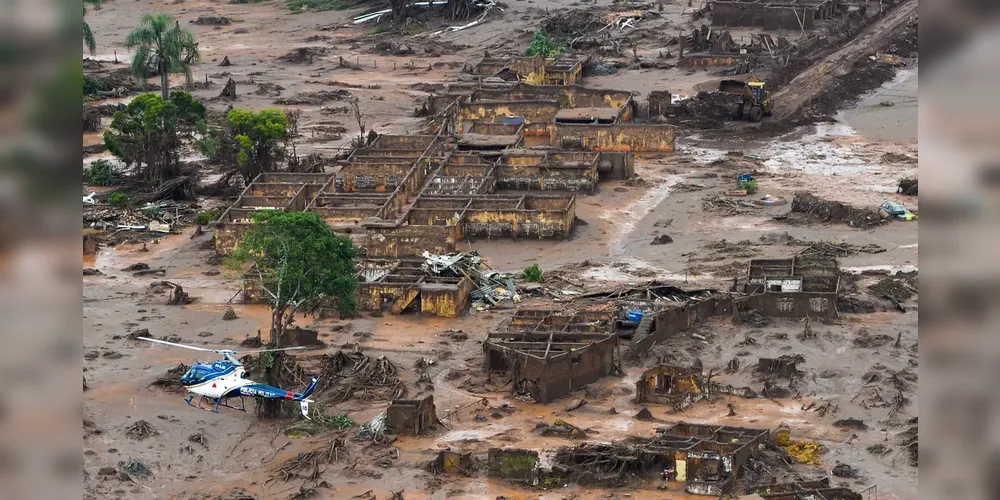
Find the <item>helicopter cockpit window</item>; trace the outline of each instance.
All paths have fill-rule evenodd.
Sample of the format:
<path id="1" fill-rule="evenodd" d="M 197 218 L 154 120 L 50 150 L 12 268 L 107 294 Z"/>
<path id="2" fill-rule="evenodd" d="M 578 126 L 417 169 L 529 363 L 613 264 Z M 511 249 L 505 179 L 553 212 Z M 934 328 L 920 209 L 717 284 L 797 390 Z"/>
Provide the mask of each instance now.
<path id="1" fill-rule="evenodd" d="M 182 382 L 186 385 L 198 384 L 206 380 L 211 375 L 215 373 L 208 367 L 203 365 L 197 365 L 188 370 L 182 378 Z"/>

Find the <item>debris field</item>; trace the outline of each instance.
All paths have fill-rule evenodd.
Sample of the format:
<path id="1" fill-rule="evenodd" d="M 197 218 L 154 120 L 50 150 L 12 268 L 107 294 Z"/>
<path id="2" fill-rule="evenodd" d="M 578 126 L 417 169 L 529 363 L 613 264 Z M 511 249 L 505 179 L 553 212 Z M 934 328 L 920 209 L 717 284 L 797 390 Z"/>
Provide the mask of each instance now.
<path id="1" fill-rule="evenodd" d="M 823 499 L 916 498 L 918 450 L 918 216 L 904 221 L 879 208 L 891 201 L 918 215 L 916 111 L 907 107 L 908 75 L 916 73 L 916 0 L 859 4 L 835 0 L 664 2 L 409 2 L 403 7 L 364 0 L 344 2 L 341 10 L 319 10 L 325 2 L 185 2 L 107 2 L 85 14 L 99 49 L 84 56 L 84 72 L 98 87 L 84 102 L 84 167 L 115 159 L 101 133 L 137 94 L 158 91 L 159 77 L 144 85 L 130 73 L 125 37 L 145 12 L 167 12 L 199 42 L 202 62 L 192 65 L 193 95 L 205 104 L 210 120 L 223 120 L 230 109 L 280 109 L 295 120 L 292 156 L 274 170 L 238 176 L 198 149 L 180 148 L 177 175 L 122 206 L 107 185 L 82 186 L 84 441 L 85 498 L 321 498 L 396 499 L 741 497 Z M 319 376 L 309 417 L 258 418 L 250 397 L 244 413 L 228 407 L 215 414 L 190 406 L 180 377 L 214 353 L 184 352 L 142 342 L 138 336 L 213 349 L 251 350 L 269 345 L 273 303 L 256 268 L 228 261 L 259 212 L 310 212 L 356 245 L 357 314 L 342 316 L 330 301 L 293 315 L 279 342 L 300 351 L 239 357 L 252 381 L 273 370 L 296 392 Z M 776 108 L 759 122 L 736 120 L 731 109 L 752 96 L 720 92 L 720 80 L 763 82 Z M 887 131 L 865 106 L 872 100 L 899 103 L 873 107 L 898 125 Z M 185 86 L 183 75 L 171 75 L 171 88 Z"/>

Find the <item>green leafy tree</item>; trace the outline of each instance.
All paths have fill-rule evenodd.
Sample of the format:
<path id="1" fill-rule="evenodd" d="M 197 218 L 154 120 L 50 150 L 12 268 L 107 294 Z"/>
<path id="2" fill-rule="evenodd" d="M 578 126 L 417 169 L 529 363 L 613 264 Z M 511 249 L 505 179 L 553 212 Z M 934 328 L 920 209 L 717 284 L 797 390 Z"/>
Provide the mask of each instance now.
<path id="1" fill-rule="evenodd" d="M 82 24 L 83 41 L 92 56 L 96 50 L 96 40 L 92 31 L 88 23 L 84 20 Z M 87 13 L 87 5 L 90 4 L 99 9 L 103 0 L 83 0 L 83 17 L 85 18 Z"/>
<path id="2" fill-rule="evenodd" d="M 558 56 L 565 53 L 565 47 L 550 37 L 546 31 L 536 31 L 531 46 L 526 50 L 526 55 L 531 56 L 536 54 L 546 58 Z"/>
<path id="3" fill-rule="evenodd" d="M 131 65 L 132 73 L 140 82 L 144 82 L 153 73 L 158 74 L 161 82 L 161 96 L 165 102 L 169 97 L 169 87 L 168 74 L 173 73 L 185 73 L 187 87 L 191 88 L 193 84 L 191 65 L 200 62 L 200 57 L 197 45 L 191 32 L 180 27 L 179 23 L 171 15 L 160 13 L 147 13 L 141 17 L 139 26 L 127 35 L 125 42 L 126 47 L 135 50 Z"/>
<path id="4" fill-rule="evenodd" d="M 310 310 L 328 299 L 335 302 L 342 316 L 355 312 L 357 286 L 354 263 L 357 251 L 351 239 L 335 233 L 317 213 L 299 212 L 263 211 L 254 215 L 253 222 L 226 265 L 236 269 L 242 268 L 242 264 L 251 261 L 263 292 L 271 304 L 270 347 L 280 348 L 282 335 L 297 311 Z M 280 386 L 288 381 L 280 379 L 283 352 L 269 353 L 274 358 L 264 365 L 264 375 L 269 384 Z M 280 401 L 266 400 L 259 407 L 260 416 L 271 418 L 282 416 L 283 410 Z"/>
<path id="5" fill-rule="evenodd" d="M 247 110 L 233 109 L 227 114 L 227 125 L 236 143 L 236 158 L 244 179 L 248 182 L 260 173 L 276 170 L 276 164 L 284 158 L 284 142 L 288 137 L 288 119 L 283 111 L 272 109 L 265 109 L 256 113 Z"/>
<path id="6" fill-rule="evenodd" d="M 110 125 L 104 134 L 104 141 L 110 152 L 125 163 L 127 168 L 136 167 L 135 176 L 148 181 L 169 179 L 179 174 L 179 149 L 184 142 L 193 138 L 194 131 L 204 131 L 206 107 L 187 92 L 172 92 L 166 102 L 157 94 L 141 94 L 129 103 L 125 111 L 116 112 Z"/>

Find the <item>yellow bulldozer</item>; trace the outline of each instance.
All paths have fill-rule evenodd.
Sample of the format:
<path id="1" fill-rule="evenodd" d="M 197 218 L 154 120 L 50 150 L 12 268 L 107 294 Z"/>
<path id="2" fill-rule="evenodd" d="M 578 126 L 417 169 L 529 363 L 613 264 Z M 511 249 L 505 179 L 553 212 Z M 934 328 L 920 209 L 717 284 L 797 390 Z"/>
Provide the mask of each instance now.
<path id="1" fill-rule="evenodd" d="M 772 116 L 774 104 L 769 91 L 765 90 L 765 81 L 753 81 L 747 82 L 736 80 L 723 80 L 718 87 L 721 92 L 741 95 L 740 101 L 733 104 L 730 110 L 732 117 L 737 120 L 749 120 L 753 122 L 759 122 L 765 116 Z"/>

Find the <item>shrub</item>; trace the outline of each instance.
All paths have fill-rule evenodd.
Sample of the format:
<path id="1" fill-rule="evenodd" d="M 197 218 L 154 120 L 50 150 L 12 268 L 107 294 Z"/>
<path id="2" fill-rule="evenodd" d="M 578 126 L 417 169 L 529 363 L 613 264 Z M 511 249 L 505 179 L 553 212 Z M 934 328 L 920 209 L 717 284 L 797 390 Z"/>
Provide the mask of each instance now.
<path id="1" fill-rule="evenodd" d="M 117 191 L 116 192 L 110 193 L 108 197 L 108 204 L 112 206 L 122 208 L 128 206 L 130 200 L 130 196 L 127 192 Z"/>
<path id="2" fill-rule="evenodd" d="M 758 190 L 758 184 L 756 180 L 743 181 L 739 180 L 737 182 L 737 189 L 741 189 L 746 190 L 747 194 L 751 195 L 755 194 Z"/>
<path id="3" fill-rule="evenodd" d="M 195 222 L 199 225 L 205 225 L 217 219 L 219 216 L 218 212 L 214 210 L 206 210 L 208 211 L 203 211 L 197 214 Z"/>
<path id="4" fill-rule="evenodd" d="M 354 7 L 354 4 L 346 0 L 287 0 L 286 5 L 291 12 L 318 11 L 343 10 Z"/>
<path id="5" fill-rule="evenodd" d="M 525 54 L 529 56 L 538 54 L 545 58 L 554 57 L 565 53 L 566 51 L 564 46 L 550 37 L 546 31 L 536 31 L 531 45 Z"/>
<path id="6" fill-rule="evenodd" d="M 544 281 L 543 272 L 541 268 L 537 264 L 533 264 L 533 265 L 524 269 L 522 276 L 524 280 L 531 282 L 536 282 L 540 283 Z"/>
<path id="7" fill-rule="evenodd" d="M 89 167 L 84 170 L 84 179 L 87 184 L 98 186 L 110 186 L 118 184 L 121 180 L 121 176 L 116 166 L 108 160 L 102 159 L 97 159 Z"/>
<path id="8" fill-rule="evenodd" d="M 89 96 L 96 95 L 98 91 L 105 90 L 100 82 L 89 76 L 85 75 L 83 77 L 83 96 Z"/>

